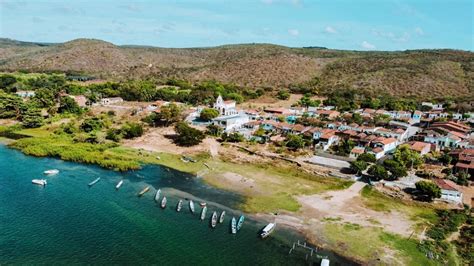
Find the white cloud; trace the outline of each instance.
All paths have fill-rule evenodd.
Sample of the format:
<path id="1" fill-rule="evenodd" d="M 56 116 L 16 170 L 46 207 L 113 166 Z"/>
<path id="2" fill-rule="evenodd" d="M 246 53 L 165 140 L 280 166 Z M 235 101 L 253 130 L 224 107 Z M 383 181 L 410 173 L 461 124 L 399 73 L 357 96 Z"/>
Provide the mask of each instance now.
<path id="1" fill-rule="evenodd" d="M 366 41 L 364 41 L 361 43 L 361 47 L 365 49 L 370 50 L 376 49 L 376 46 Z"/>
<path id="2" fill-rule="evenodd" d="M 418 27 L 415 28 L 415 33 L 420 36 L 424 35 L 424 32 L 422 28 Z"/>
<path id="3" fill-rule="evenodd" d="M 410 35 L 408 32 L 404 32 L 399 34 L 396 34 L 392 32 L 387 32 L 374 29 L 373 28 L 372 32 L 375 36 L 387 39 L 394 42 L 400 42 L 400 43 L 409 41 L 411 36 Z"/>
<path id="4" fill-rule="evenodd" d="M 289 28 L 288 33 L 293 36 L 298 36 L 299 35 L 299 31 L 296 29 L 290 29 Z"/>
<path id="5" fill-rule="evenodd" d="M 328 26 L 325 28 L 325 32 L 327 33 L 334 34 L 338 33 L 337 30 L 330 26 Z"/>

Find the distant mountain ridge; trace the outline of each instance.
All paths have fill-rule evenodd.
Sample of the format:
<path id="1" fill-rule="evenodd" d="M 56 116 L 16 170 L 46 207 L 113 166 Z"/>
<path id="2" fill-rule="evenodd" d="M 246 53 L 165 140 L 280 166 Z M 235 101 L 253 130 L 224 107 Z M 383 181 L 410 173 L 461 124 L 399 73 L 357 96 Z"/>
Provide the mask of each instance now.
<path id="1" fill-rule="evenodd" d="M 43 43 L 25 42 L 0 38 L 0 71 L 11 71 L 22 70 L 43 72 L 48 71 L 81 72 L 100 77 L 121 80 L 153 77 L 158 78 L 176 77 L 193 81 L 212 79 L 224 82 L 256 87 L 271 87 L 279 89 L 319 78 L 318 90 L 325 92 L 340 89 L 354 89 L 367 91 L 374 94 L 387 93 L 397 96 L 412 96 L 424 99 L 443 97 L 465 97 L 474 98 L 474 53 L 469 51 L 449 50 L 418 50 L 391 52 L 375 51 L 371 52 L 334 50 L 322 47 L 292 48 L 269 44 L 242 44 L 200 48 L 165 48 L 129 45 L 119 46 L 104 41 L 92 39 L 78 39 L 63 43 Z"/>

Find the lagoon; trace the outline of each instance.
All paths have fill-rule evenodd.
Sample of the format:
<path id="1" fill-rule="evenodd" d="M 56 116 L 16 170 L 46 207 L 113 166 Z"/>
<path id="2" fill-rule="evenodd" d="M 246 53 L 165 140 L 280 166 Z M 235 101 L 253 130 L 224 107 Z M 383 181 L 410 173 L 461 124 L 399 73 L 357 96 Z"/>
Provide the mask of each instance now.
<path id="1" fill-rule="evenodd" d="M 160 166 L 145 166 L 142 170 L 123 173 L 103 169 L 96 166 L 73 163 L 51 158 L 37 158 L 28 156 L 0 144 L 0 264 L 145 264 L 178 265 L 186 264 L 201 265 L 306 265 L 312 263 L 319 265 L 319 259 L 315 257 L 307 261 L 303 252 L 287 255 L 292 242 L 305 239 L 296 232 L 280 227 L 267 240 L 258 239 L 258 232 L 266 223 L 250 218 L 246 220 L 241 231 L 236 235 L 229 234 L 230 217 L 242 214 L 237 209 L 242 200 L 238 195 L 210 187 L 196 177 Z M 196 204 L 197 213 L 193 216 L 189 211 L 186 200 L 181 213 L 174 211 L 178 199 L 192 199 L 197 203 L 203 201 L 208 203 L 208 219 L 213 211 L 226 210 L 226 220 L 215 229 L 209 228 L 209 219 L 199 221 L 200 206 Z M 31 179 L 44 178 L 43 171 L 48 169 L 60 169 L 59 175 L 45 177 L 49 183 L 45 188 L 31 184 Z M 158 187 L 168 199 L 168 206 L 164 211 L 153 201 L 154 193 Z M 350 262 L 323 250 L 319 255 L 328 256 L 333 265 L 346 265 Z M 142 197 L 137 197 L 137 193 L 147 186 L 152 186 L 151 191 Z M 102 180 L 90 188 L 86 184 L 100 176 Z M 115 190 L 115 184 L 123 178 L 124 182 L 120 190 Z"/>

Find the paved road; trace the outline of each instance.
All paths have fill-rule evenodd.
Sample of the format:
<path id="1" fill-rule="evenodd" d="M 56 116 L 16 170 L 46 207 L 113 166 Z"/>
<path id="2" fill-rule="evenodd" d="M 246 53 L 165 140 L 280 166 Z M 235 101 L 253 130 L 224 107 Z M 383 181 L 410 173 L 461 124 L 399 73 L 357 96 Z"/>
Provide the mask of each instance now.
<path id="1" fill-rule="evenodd" d="M 346 168 L 350 167 L 350 166 L 349 162 L 335 159 L 322 157 L 320 156 L 314 156 L 306 160 L 307 162 L 311 163 L 325 166 L 338 169 Z"/>

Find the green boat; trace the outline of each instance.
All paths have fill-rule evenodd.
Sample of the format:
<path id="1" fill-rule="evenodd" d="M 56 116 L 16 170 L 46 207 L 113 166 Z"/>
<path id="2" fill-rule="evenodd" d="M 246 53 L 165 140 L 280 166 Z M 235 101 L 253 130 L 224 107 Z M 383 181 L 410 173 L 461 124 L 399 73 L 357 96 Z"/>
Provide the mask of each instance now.
<path id="1" fill-rule="evenodd" d="M 238 221 L 237 226 L 237 230 L 238 232 L 241 228 L 245 218 L 244 215 L 241 215 Z"/>

